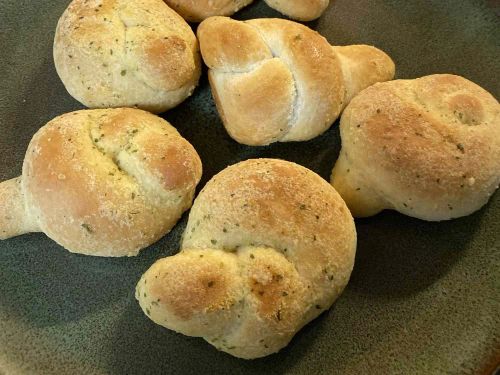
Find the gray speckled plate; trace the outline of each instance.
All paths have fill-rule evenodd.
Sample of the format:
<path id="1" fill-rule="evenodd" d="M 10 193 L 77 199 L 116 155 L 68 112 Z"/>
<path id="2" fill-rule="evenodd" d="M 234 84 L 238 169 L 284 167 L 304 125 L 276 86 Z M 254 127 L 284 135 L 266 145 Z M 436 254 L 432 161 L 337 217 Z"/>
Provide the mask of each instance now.
<path id="1" fill-rule="evenodd" d="M 490 374 L 500 358 L 500 238 L 500 196 L 498 192 L 484 209 L 468 217 L 444 223 L 427 223 L 390 212 L 357 222 L 359 244 L 355 269 L 348 288 L 332 309 L 304 328 L 285 350 L 276 355 L 253 361 L 238 360 L 216 350 L 200 339 L 182 336 L 157 326 L 144 316 L 134 298 L 134 286 L 141 275 L 156 259 L 176 253 L 185 217 L 170 234 L 134 259 L 102 259 L 69 254 L 42 234 L 32 234 L 0 242 L 0 374 L 250 374 L 273 373 L 311 374 Z M 499 97 L 500 59 L 500 30 L 498 1 L 460 0 L 423 1 L 381 0 L 335 0 L 321 20 L 308 24 L 337 44 L 371 43 L 387 51 L 397 63 L 397 77 L 411 78 L 438 72 L 456 73 L 473 80 Z M 82 107 L 66 93 L 56 74 L 52 60 L 52 42 L 56 21 L 70 0 L 0 0 L 0 181 L 20 174 L 25 149 L 32 135 L 38 128 L 57 115 Z M 252 148 L 239 145 L 227 136 L 217 115 L 205 76 L 193 97 L 165 116 L 197 149 L 204 163 L 204 176 L 201 186 L 214 174 L 228 165 L 252 157 L 277 157 L 297 162 L 328 178 L 340 147 L 337 124 L 321 137 L 305 143 L 279 144 L 264 148 Z M 280 15 L 259 2 L 238 14 L 237 18 L 275 17 Z"/>

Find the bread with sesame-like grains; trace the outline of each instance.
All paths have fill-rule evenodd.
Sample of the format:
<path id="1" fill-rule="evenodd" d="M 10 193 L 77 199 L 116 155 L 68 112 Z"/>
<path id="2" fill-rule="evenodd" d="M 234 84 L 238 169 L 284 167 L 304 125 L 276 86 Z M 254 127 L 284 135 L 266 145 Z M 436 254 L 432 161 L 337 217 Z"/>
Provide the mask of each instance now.
<path id="1" fill-rule="evenodd" d="M 376 82 L 392 79 L 396 68 L 390 57 L 375 47 L 360 45 L 333 47 L 320 34 L 299 23 L 280 19 L 257 19 L 239 22 L 226 17 L 213 17 L 201 22 L 197 32 L 204 61 L 209 68 L 209 80 L 214 98 L 223 123 L 230 136 L 240 143 L 251 145 L 266 145 L 274 142 L 301 141 L 309 140 L 323 133 L 331 126 L 350 99 L 359 91 Z"/>
<path id="2" fill-rule="evenodd" d="M 201 62 L 196 37 L 188 24 L 161 0 L 73 0 L 59 20 L 56 31 L 53 51 L 56 70 L 70 95 L 89 108 L 126 107 L 135 107 L 158 113 L 174 107 L 191 95 L 197 85 L 201 72 Z"/>
<path id="3" fill-rule="evenodd" d="M 55 118 L 37 132 L 30 143 L 24 160 L 22 176 L 0 183 L 0 239 L 5 239 L 28 232 L 42 232 L 70 251 L 89 255 L 114 257 L 135 255 L 143 248 L 153 243 L 170 231 L 182 214 L 191 206 L 195 188 L 201 177 L 201 162 L 194 148 L 166 121 L 145 111 L 125 108 L 121 109 L 87 110 L 69 113 Z"/>
<path id="4" fill-rule="evenodd" d="M 500 107 L 498 101 L 490 94 L 479 86 L 460 76 L 445 74 L 436 74 L 412 80 L 400 80 L 377 84 L 365 90 L 353 99 L 344 112 L 340 126 L 342 149 L 332 173 L 332 184 L 343 197 L 355 217 L 371 216 L 385 209 L 393 209 L 410 216 L 431 221 L 447 220 L 467 215 L 481 208 L 498 187 L 500 180 Z"/>
<path id="5" fill-rule="evenodd" d="M 330 307 L 347 285 L 354 263 L 356 244 L 356 233 L 353 218 L 339 194 L 324 180 L 312 171 L 291 162 L 272 159 L 253 159 L 228 167 L 210 180 L 194 202 L 183 237 L 180 253 L 157 261 L 142 277 L 137 286 L 136 297 L 147 316 L 158 324 L 186 335 L 202 337 L 215 347 L 234 356 L 248 359 L 266 356 L 282 349 L 302 327 Z"/>

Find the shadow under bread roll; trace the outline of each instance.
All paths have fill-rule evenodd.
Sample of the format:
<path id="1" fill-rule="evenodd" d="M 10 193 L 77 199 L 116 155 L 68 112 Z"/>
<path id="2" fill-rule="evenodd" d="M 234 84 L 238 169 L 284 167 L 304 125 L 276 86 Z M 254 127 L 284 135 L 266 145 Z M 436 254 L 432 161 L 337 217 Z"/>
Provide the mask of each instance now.
<path id="1" fill-rule="evenodd" d="M 385 209 L 393 209 L 410 216 L 431 221 L 449 220 L 470 214 L 484 206 L 500 184 L 500 105 L 492 95 L 474 83 L 462 77 L 448 74 L 438 74 L 411 80 L 400 80 L 372 85 L 354 98 L 343 113 L 340 126 L 342 149 L 332 173 L 331 182 L 344 199 L 355 217 L 372 216 Z"/>
<path id="2" fill-rule="evenodd" d="M 24 160 L 22 176 L 0 183 L 0 239 L 5 239 L 28 232 L 42 232 L 71 252 L 100 256 L 132 256 L 168 233 L 182 215 L 191 205 L 195 189 L 201 177 L 202 167 L 200 159 L 193 147 L 165 120 L 142 110 L 124 108 L 120 109 L 86 110 L 74 112 L 57 117 L 41 128 L 31 140 Z"/>

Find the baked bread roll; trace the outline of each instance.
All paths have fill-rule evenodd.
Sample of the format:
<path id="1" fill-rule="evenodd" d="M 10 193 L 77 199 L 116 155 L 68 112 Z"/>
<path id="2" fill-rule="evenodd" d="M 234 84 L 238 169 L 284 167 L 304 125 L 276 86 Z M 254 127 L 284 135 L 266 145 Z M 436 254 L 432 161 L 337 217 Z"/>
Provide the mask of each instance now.
<path id="1" fill-rule="evenodd" d="M 253 2 L 253 0 L 164 0 L 168 5 L 179 13 L 185 19 L 192 22 L 200 22 L 212 16 L 229 16 Z M 310 21 L 320 17 L 329 4 L 329 0 L 264 0 L 270 7 L 286 15 L 291 18 L 302 21 Z"/>
<path id="2" fill-rule="evenodd" d="M 264 0 L 270 7 L 291 18 L 300 21 L 311 21 L 320 17 L 329 5 L 329 0 Z"/>
<path id="3" fill-rule="evenodd" d="M 302 141 L 312 139 L 328 129 L 351 98 L 359 91 L 376 82 L 392 79 L 394 75 L 394 63 L 385 53 L 373 47 L 361 45 L 342 47 L 333 47 L 318 33 L 298 23 L 279 19 L 258 19 L 242 22 L 223 17 L 212 17 L 201 23 L 197 30 L 203 58 L 209 69 L 209 79 L 220 116 L 230 136 L 240 143 L 251 145 L 266 145 L 273 142 Z"/>
<path id="4" fill-rule="evenodd" d="M 141 249 L 153 243 L 170 231 L 185 210 L 191 206 L 195 188 L 201 177 L 201 162 L 195 150 L 174 128 L 161 118 L 137 109 L 80 110 L 57 117 L 39 130 L 30 142 L 24 162 L 22 176 L 0 184 L 0 239 L 5 239 L 28 232 L 43 232 L 71 252 L 100 256 L 134 256 Z"/>
<path id="5" fill-rule="evenodd" d="M 56 69 L 67 90 L 74 98 L 90 108 L 123 107 L 138 107 L 155 113 L 162 112 L 176 106 L 191 95 L 197 84 L 201 73 L 201 65 L 196 37 L 187 23 L 161 0 L 137 0 L 133 1 L 121 0 L 73 0 L 58 22 L 54 44 L 54 58 Z"/>
<path id="6" fill-rule="evenodd" d="M 200 22 L 203 20 L 212 16 L 230 16 L 242 8 L 253 2 L 253 0 L 164 0 L 168 5 L 188 21 L 193 22 Z"/>
<path id="7" fill-rule="evenodd" d="M 258 159 L 245 161 L 229 167 L 210 180 L 194 202 L 183 237 L 180 254 L 157 261 L 143 276 L 137 285 L 136 296 L 146 315 L 158 324 L 186 335 L 202 337 L 217 348 L 234 356 L 249 359 L 269 355 L 286 346 L 298 330 L 331 306 L 347 284 L 353 267 L 356 244 L 356 232 L 352 217 L 344 202 L 333 188 L 314 172 L 291 162 L 269 159 Z"/>
<path id="8" fill-rule="evenodd" d="M 332 173 L 332 184 L 345 200 L 354 216 L 361 217 L 374 215 L 384 209 L 393 209 L 410 216 L 431 221 L 447 220 L 467 215 L 481 208 L 498 187 L 500 180 L 500 107 L 496 99 L 479 86 L 459 76 L 441 74 L 410 80 L 399 80 L 375 85 L 365 90 L 352 100 L 342 116 L 340 128 L 343 149 Z"/>

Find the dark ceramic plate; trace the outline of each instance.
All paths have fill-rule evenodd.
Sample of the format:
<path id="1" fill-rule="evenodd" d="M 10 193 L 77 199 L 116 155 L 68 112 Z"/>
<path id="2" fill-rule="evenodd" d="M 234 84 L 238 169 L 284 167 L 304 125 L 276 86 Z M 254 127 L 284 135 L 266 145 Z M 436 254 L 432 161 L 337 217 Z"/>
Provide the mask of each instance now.
<path id="1" fill-rule="evenodd" d="M 102 259 L 70 254 L 42 234 L 31 234 L 0 242 L 0 373 L 11 374 L 282 374 L 491 374 L 500 359 L 500 238 L 500 196 L 498 192 L 483 209 L 468 217 L 444 223 L 428 223 L 390 212 L 357 222 L 359 241 L 355 270 L 347 290 L 332 308 L 302 330 L 287 347 L 278 354 L 254 361 L 239 360 L 217 351 L 201 339 L 182 336 L 154 324 L 144 316 L 134 298 L 134 286 L 141 275 L 156 259 L 176 253 L 186 221 L 186 215 L 170 234 L 134 259 Z M 335 44 L 372 44 L 388 52 L 396 62 L 398 78 L 412 78 L 434 73 L 456 73 L 471 79 L 499 97 L 500 59 L 500 33 L 498 1 L 448 0 L 433 1 L 369 0 L 336 0 L 321 19 L 309 24 Z M 0 181 L 20 175 L 24 153 L 32 134 L 54 116 L 83 107 L 68 95 L 56 74 L 52 58 L 52 42 L 55 25 L 70 0 L 0 0 Z M 272 157 L 295 161 L 328 178 L 341 146 L 337 123 L 321 137 L 305 143 L 278 144 L 263 148 L 244 147 L 231 140 L 221 126 L 205 75 L 193 97 L 165 116 L 197 149 L 204 163 L 204 175 L 200 188 L 213 175 L 228 165 L 247 158 Z M 260 1 L 236 15 L 242 19 L 280 16 Z"/>

